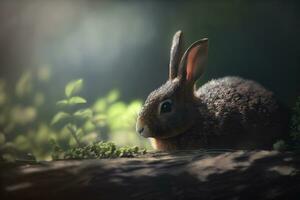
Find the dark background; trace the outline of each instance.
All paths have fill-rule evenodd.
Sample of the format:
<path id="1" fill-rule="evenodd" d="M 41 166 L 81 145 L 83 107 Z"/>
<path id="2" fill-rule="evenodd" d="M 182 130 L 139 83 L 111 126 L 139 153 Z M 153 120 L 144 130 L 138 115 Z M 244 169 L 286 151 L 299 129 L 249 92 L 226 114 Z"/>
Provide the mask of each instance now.
<path id="1" fill-rule="evenodd" d="M 300 92 L 300 44 L 300 20 L 299 4 L 295 1 L 205 1 L 32 1 L 0 1 L 0 77 L 12 82 L 18 79 L 21 74 L 29 68 L 50 67 L 52 79 L 45 91 L 52 94 L 53 99 L 57 99 L 62 93 L 64 85 L 72 79 L 81 78 L 85 80 L 85 95 L 91 101 L 114 88 L 120 89 L 124 100 L 138 99 L 145 99 L 148 93 L 167 80 L 170 42 L 174 33 L 179 29 L 184 30 L 187 45 L 200 38 L 208 37 L 210 41 L 209 58 L 209 64 L 204 76 L 199 83 L 204 83 L 210 79 L 230 75 L 236 75 L 255 80 L 274 91 L 277 96 L 287 104 L 293 104 L 296 97 Z"/>

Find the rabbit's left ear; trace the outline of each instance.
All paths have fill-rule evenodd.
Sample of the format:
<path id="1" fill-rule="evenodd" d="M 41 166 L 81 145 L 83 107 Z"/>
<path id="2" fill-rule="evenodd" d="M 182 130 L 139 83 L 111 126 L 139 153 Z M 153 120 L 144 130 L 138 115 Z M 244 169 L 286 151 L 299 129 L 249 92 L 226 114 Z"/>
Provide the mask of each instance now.
<path id="1" fill-rule="evenodd" d="M 176 78 L 180 61 L 183 51 L 183 34 L 180 30 L 176 32 L 173 37 L 171 49 L 170 54 L 169 72 L 169 78 L 170 80 Z"/>
<path id="2" fill-rule="evenodd" d="M 208 55 L 208 40 L 209 39 L 205 38 L 194 43 L 187 49 L 182 58 L 180 63 L 180 67 L 178 73 L 178 77 L 182 80 L 186 81 L 188 83 L 194 84 L 197 79 L 202 75 L 205 69 L 207 63 Z"/>

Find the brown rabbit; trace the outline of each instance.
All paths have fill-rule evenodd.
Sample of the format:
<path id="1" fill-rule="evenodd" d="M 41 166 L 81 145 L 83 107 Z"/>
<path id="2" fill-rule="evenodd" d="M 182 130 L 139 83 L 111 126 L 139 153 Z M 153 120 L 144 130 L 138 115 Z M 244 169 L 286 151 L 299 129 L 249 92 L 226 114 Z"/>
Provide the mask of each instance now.
<path id="1" fill-rule="evenodd" d="M 165 84 L 151 93 L 148 97 L 138 117 L 136 127 L 138 133 L 145 137 L 153 138 L 152 143 L 155 148 L 161 150 L 193 149 L 204 148 L 255 149 L 253 148 L 266 149 L 270 149 L 275 141 L 284 135 L 286 128 L 286 115 L 275 99 L 272 92 L 267 90 L 259 84 L 253 81 L 244 79 L 237 77 L 226 77 L 210 81 L 195 91 L 195 82 L 203 73 L 207 62 L 208 54 L 208 39 L 205 38 L 195 42 L 182 55 L 182 32 L 178 31 L 173 38 L 170 56 L 169 73 L 169 78 Z"/>

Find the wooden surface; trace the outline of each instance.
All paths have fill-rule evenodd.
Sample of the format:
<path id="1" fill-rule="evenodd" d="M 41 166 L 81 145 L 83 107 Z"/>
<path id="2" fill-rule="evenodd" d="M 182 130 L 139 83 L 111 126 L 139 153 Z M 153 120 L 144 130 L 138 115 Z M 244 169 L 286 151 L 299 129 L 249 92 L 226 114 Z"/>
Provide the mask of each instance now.
<path id="1" fill-rule="evenodd" d="M 168 153 L 152 153 L 136 158 L 129 158 L 94 160 L 64 161 L 47 162 L 38 164 L 1 164 L 1 199 L 38 199 L 42 200 L 51 199 L 139 199 L 216 199 L 300 199 L 300 155 L 289 153 L 280 153 L 273 151 L 240 151 L 228 152 L 212 151 L 188 151 Z"/>

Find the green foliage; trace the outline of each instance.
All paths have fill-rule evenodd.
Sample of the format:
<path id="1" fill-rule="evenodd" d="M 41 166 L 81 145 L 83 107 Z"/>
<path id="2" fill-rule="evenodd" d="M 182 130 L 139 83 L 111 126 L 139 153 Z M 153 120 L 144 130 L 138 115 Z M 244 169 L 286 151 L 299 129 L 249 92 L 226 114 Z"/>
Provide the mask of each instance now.
<path id="1" fill-rule="evenodd" d="M 75 80 L 68 83 L 65 88 L 65 94 L 67 98 L 69 98 L 80 91 L 82 89 L 83 81 L 82 79 L 77 79 L 79 80 Z"/>
<path id="2" fill-rule="evenodd" d="M 83 82 L 80 78 L 79 80 L 68 83 L 65 89 L 66 98 L 57 102 L 57 104 L 60 108 L 60 110 L 53 118 L 51 124 L 55 125 L 59 124 L 69 132 L 76 144 L 77 145 L 69 145 L 64 151 L 55 140 L 52 140 L 54 152 L 51 157 L 54 159 L 69 159 L 92 158 L 97 158 L 130 157 L 141 153 L 138 147 L 117 147 L 116 143 L 108 142 L 95 142 L 95 137 L 89 137 L 91 132 L 93 133 L 97 133 L 98 139 L 106 141 L 110 140 L 115 141 L 121 146 L 126 145 L 131 142 L 143 146 L 135 133 L 134 126 L 137 113 L 141 106 L 141 101 L 134 101 L 127 105 L 127 104 L 119 100 L 120 93 L 116 90 L 113 90 L 104 97 L 97 100 L 91 108 L 79 109 L 76 109 L 77 105 L 86 103 L 85 99 L 79 96 L 71 96 L 79 92 L 82 87 Z"/>
<path id="3" fill-rule="evenodd" d="M 18 81 L 16 85 L 16 94 L 18 97 L 22 97 L 31 92 L 33 87 L 32 84 L 32 74 L 29 72 L 25 72 L 27 73 L 24 73 Z"/>
<path id="4" fill-rule="evenodd" d="M 132 157 L 144 154 L 146 153 L 146 149 L 140 149 L 140 148 L 136 146 L 130 147 L 127 146 L 123 147 L 118 147 L 112 142 L 95 142 L 89 145 L 87 145 L 83 147 L 77 147 L 71 148 L 65 151 L 61 148 L 59 146 L 55 141 L 51 141 L 54 149 L 52 154 L 52 158 L 55 160 L 66 159 L 92 159 L 107 158 L 128 157 Z"/>
<path id="5" fill-rule="evenodd" d="M 6 144 L 5 143 L 5 135 L 1 133 L 0 134 L 0 145 Z"/>
<path id="6" fill-rule="evenodd" d="M 72 81 L 65 86 L 65 97 L 56 103 L 56 110 L 52 98 L 45 92 L 51 87 L 50 80 L 50 72 L 45 68 L 25 72 L 16 83 L 14 91 L 9 90 L 8 85 L 11 85 L 0 79 L 0 160 L 13 161 L 17 158 L 25 159 L 48 160 L 52 160 L 53 148 L 54 142 L 57 146 L 56 153 L 60 150 L 66 155 L 71 154 L 71 149 L 86 149 L 90 145 L 95 145 L 95 141 L 102 141 L 102 146 L 109 141 L 113 141 L 118 151 L 114 151 L 114 156 L 131 155 L 135 155 L 133 149 L 125 146 L 132 146 L 137 145 L 144 148 L 150 148 L 149 142 L 135 133 L 135 122 L 137 113 L 141 106 L 141 101 L 135 100 L 127 103 L 120 100 L 120 94 L 118 90 L 112 90 L 106 95 L 98 99 L 93 104 L 88 104 L 85 98 L 80 96 L 79 94 L 83 87 L 83 79 Z M 119 150 L 124 153 L 118 154 Z"/>
<path id="7" fill-rule="evenodd" d="M 135 100 L 127 104 L 124 102 L 119 100 L 120 95 L 117 90 L 112 90 L 105 96 L 99 99 L 92 105 L 91 109 L 93 110 L 94 116 L 92 120 L 95 126 L 95 130 L 99 133 L 102 140 L 107 140 L 108 138 L 113 141 L 118 145 L 122 145 L 135 144 L 144 147 L 148 149 L 151 147 L 147 139 L 138 136 L 135 131 L 135 124 L 138 112 L 142 106 L 142 102 L 138 100 Z"/>
<path id="8" fill-rule="evenodd" d="M 84 104 L 87 102 L 83 97 L 77 96 L 72 96 L 81 91 L 83 84 L 83 80 L 81 79 L 77 79 L 79 80 L 72 81 L 67 84 L 65 88 L 65 99 L 61 100 L 56 103 L 59 107 L 60 106 L 63 111 L 59 111 L 53 118 L 51 124 L 54 125 L 59 124 L 59 123 L 63 125 L 63 128 L 66 128 L 69 132 L 75 141 L 78 147 L 82 145 L 83 145 L 83 141 L 81 139 L 83 130 L 82 126 L 85 121 L 90 119 L 92 116 L 92 112 L 91 110 L 87 108 L 81 109 L 76 110 L 76 106 L 79 104 Z"/>
<path id="9" fill-rule="evenodd" d="M 48 112 L 47 113 L 48 107 L 44 106 L 45 102 L 48 98 L 44 88 L 48 87 L 48 82 L 50 75 L 50 70 L 43 67 L 29 71 L 29 70 L 22 74 L 16 84 L 9 83 L 4 80 L 0 80 L 0 128 L 1 140 L 5 139 L 3 144 L 0 145 L 0 160 L 5 160 L 12 161 L 17 157 L 27 157 L 27 152 L 35 152 L 36 156 L 46 157 L 47 148 L 51 148 L 46 138 L 44 144 L 41 140 L 41 135 L 45 135 L 45 133 L 41 134 L 40 129 L 43 125 Z M 52 132 L 47 130 L 46 134 Z"/>

